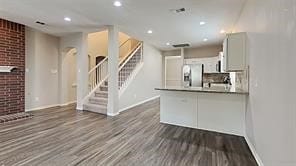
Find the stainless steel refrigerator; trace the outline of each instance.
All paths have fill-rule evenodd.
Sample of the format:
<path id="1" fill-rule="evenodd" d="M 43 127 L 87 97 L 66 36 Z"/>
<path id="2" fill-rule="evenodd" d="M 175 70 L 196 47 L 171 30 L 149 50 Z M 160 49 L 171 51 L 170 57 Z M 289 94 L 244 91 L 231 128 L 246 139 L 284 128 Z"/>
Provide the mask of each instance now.
<path id="1" fill-rule="evenodd" d="M 202 64 L 188 64 L 183 66 L 182 75 L 183 86 L 188 87 L 202 87 L 203 85 L 203 77 L 204 65 Z"/>

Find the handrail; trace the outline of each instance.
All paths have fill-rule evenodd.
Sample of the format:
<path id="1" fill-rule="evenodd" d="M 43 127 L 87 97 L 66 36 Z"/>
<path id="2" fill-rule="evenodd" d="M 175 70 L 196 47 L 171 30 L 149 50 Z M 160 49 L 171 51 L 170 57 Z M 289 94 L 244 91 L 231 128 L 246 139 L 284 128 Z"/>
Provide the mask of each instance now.
<path id="1" fill-rule="evenodd" d="M 132 75 L 135 70 L 141 63 L 143 59 L 143 43 L 141 42 L 139 42 L 136 47 L 133 48 L 133 51 L 130 52 L 128 56 L 125 56 L 128 58 L 125 58 L 123 63 L 122 64 L 121 63 L 118 71 L 118 75 L 119 81 L 118 79 L 119 90 L 122 92 L 121 90 L 128 84 L 128 80 L 132 77 Z M 139 53 L 141 54 L 138 54 Z"/>
<path id="2" fill-rule="evenodd" d="M 127 56 L 126 56 L 120 61 L 119 65 L 122 66 L 123 65 L 120 65 L 122 62 L 126 60 L 126 57 L 133 54 L 130 53 L 134 52 L 134 50 L 138 48 L 141 43 L 140 40 L 139 42 L 127 55 Z M 88 73 L 89 74 L 96 70 L 96 68 L 97 68 L 102 64 L 108 59 L 108 56 L 106 56 L 103 60 L 90 70 Z M 127 40 L 122 44 L 121 45 L 120 47 L 129 41 L 133 39 L 131 38 L 130 38 Z M 127 60 L 129 60 L 128 58 Z M 124 65 L 126 64 L 122 64 Z"/>
<path id="3" fill-rule="evenodd" d="M 108 56 L 106 56 L 103 60 L 90 70 L 88 73 L 89 74 L 96 70 L 96 69 L 108 59 Z"/>
<path id="4" fill-rule="evenodd" d="M 101 86 L 108 78 L 108 56 L 107 56 L 94 67 L 88 72 L 89 84 L 90 84 L 89 89 L 89 95 L 95 91 L 97 87 Z M 136 59 L 137 61 L 142 59 L 135 53 L 141 48 L 143 44 L 142 42 L 132 38 L 130 38 L 124 42 L 120 47 L 121 47 L 127 43 L 127 42 L 132 41 L 131 43 L 131 45 L 127 45 L 128 50 L 125 52 L 127 52 L 125 55 L 121 56 L 122 58 L 118 57 L 120 58 L 118 66 L 119 66 L 118 73 L 120 75 L 121 75 L 126 72 L 124 67 L 125 67 L 127 63 L 132 60 L 132 58 Z M 123 84 L 120 84 L 120 88 L 122 85 Z M 120 82 L 122 81 L 124 80 L 120 80 Z M 133 42 L 134 39 L 135 42 Z M 125 73 L 124 76 L 126 76 Z"/>
<path id="5" fill-rule="evenodd" d="M 138 50 L 142 45 L 142 42 L 138 42 L 140 43 L 133 49 L 131 49 L 133 50 L 129 52 L 128 56 L 127 56 L 120 61 L 119 66 L 120 64 L 119 71 L 124 67 L 124 66 L 133 56 Z M 125 62 L 122 64 L 121 64 L 124 60 Z"/>
<path id="6" fill-rule="evenodd" d="M 119 47 L 119 48 L 123 46 L 124 44 L 133 39 L 134 38 L 128 38 L 127 40 L 122 43 Z"/>

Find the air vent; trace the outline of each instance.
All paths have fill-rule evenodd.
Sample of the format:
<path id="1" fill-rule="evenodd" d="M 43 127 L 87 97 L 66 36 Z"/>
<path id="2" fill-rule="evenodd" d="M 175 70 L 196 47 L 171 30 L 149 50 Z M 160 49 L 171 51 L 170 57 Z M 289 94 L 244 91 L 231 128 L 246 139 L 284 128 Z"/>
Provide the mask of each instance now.
<path id="1" fill-rule="evenodd" d="M 44 22 L 36 21 L 35 23 L 39 24 L 40 25 L 45 25 L 45 23 Z"/>
<path id="2" fill-rule="evenodd" d="M 187 10 L 184 8 L 179 8 L 181 9 L 176 9 L 176 13 L 186 12 L 185 11 Z"/>
<path id="3" fill-rule="evenodd" d="M 181 8 L 177 9 L 170 9 L 171 12 L 177 13 L 181 13 L 186 11 L 186 9 L 184 8 Z"/>
<path id="4" fill-rule="evenodd" d="M 189 47 L 191 45 L 187 43 L 183 43 L 185 44 L 179 44 L 173 45 L 173 47 L 178 48 Z"/>

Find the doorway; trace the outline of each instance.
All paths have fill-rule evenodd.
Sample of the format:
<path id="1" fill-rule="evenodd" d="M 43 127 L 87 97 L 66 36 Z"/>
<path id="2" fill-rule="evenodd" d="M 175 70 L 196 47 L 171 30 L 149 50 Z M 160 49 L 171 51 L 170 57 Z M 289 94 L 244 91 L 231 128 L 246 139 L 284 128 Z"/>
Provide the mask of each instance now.
<path id="1" fill-rule="evenodd" d="M 181 86 L 182 74 L 182 68 L 183 64 L 182 57 L 180 56 L 166 56 L 165 59 L 165 86 Z"/>

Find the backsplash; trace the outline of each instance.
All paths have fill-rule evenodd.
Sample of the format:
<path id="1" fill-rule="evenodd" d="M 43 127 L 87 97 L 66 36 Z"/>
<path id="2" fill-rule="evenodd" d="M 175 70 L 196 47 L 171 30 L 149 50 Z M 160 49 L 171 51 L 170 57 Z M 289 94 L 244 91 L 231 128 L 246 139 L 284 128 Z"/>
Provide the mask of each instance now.
<path id="1" fill-rule="evenodd" d="M 235 79 L 231 80 L 233 86 L 235 86 L 235 88 L 241 89 L 245 91 L 248 91 L 249 89 L 248 78 L 249 78 L 248 74 L 248 70 L 245 70 L 247 71 L 233 73 L 235 76 Z M 232 79 L 234 76 L 229 73 L 204 73 L 203 78 L 203 82 L 206 83 L 210 83 L 208 82 L 219 84 L 223 84 L 224 78 L 230 76 Z"/>
<path id="2" fill-rule="evenodd" d="M 214 83 L 223 84 L 224 79 L 225 77 L 229 77 L 231 75 L 228 73 L 204 73 L 203 78 L 203 82 L 206 83 L 210 83 L 208 82 Z"/>
<path id="3" fill-rule="evenodd" d="M 235 79 L 236 83 L 235 81 L 236 88 L 237 88 L 241 89 L 245 91 L 249 91 L 249 82 L 248 84 L 249 77 L 248 73 L 249 73 L 247 69 L 246 71 L 242 72 L 237 72 L 236 75 L 236 81 Z"/>

